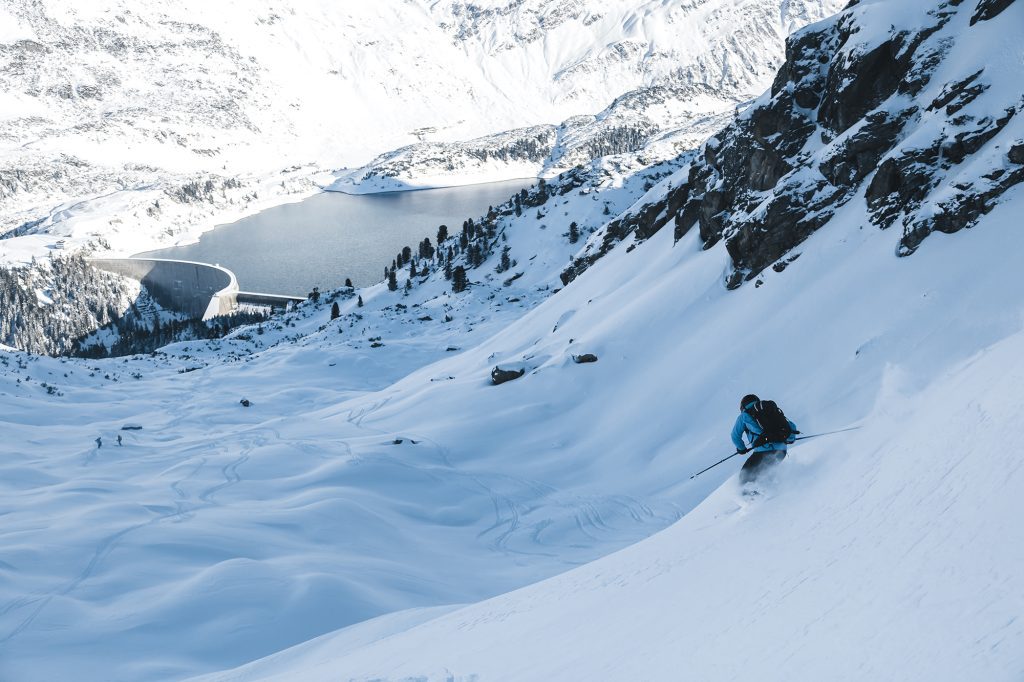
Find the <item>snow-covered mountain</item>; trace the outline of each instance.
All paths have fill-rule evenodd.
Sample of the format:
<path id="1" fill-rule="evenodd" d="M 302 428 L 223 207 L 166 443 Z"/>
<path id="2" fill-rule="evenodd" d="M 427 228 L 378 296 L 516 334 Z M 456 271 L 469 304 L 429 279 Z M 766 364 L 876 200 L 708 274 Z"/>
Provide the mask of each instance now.
<path id="1" fill-rule="evenodd" d="M 331 185 L 331 189 L 355 193 L 364 193 L 446 185 L 470 180 L 483 182 L 511 177 L 552 176 L 587 164 L 593 159 L 611 156 L 632 157 L 647 165 L 674 159 L 685 151 L 693 149 L 733 119 L 740 107 L 735 100 L 710 88 L 656 86 L 633 91 L 615 100 L 610 107 L 595 116 L 575 116 L 557 125 L 534 126 L 506 131 L 460 142 L 424 142 L 387 152 L 361 168 L 345 173 Z"/>
<path id="2" fill-rule="evenodd" d="M 590 144 L 578 145 L 568 162 L 586 162 L 628 126 L 633 144 L 646 143 L 654 134 L 731 108 L 761 91 L 781 59 L 783 39 L 791 30 L 838 10 L 841 0 L 730 0 L 657 2 L 552 0 L 474 2 L 410 0 L 364 3 L 249 1 L 204 2 L 9 0 L 0 11 L 0 234 L 57 233 L 91 249 L 130 252 L 196 236 L 194 231 L 315 190 L 332 179 L 327 170 L 363 164 L 385 151 L 418 142 L 453 142 L 528 126 L 553 125 L 577 115 L 593 116 L 618 101 L 615 113 L 589 126 Z M 529 164 L 478 168 L 457 148 L 439 152 L 455 161 L 443 172 L 445 184 L 537 173 L 545 168 L 545 157 L 532 155 Z M 439 181 L 436 167 L 413 170 L 410 182 Z M 43 239 L 27 243 L 42 249 Z"/>
<path id="3" fill-rule="evenodd" d="M 1 460 L 0 679 L 179 679 L 204 672 L 219 680 L 826 679 L 1017 680 L 1024 669 L 1024 583 L 1017 532 L 1023 471 L 1011 441 L 1024 412 L 1020 390 L 1024 300 L 1019 291 L 1022 118 L 1005 110 L 1019 104 L 1023 4 L 995 0 L 862 2 L 796 35 L 772 89 L 699 150 L 648 168 L 631 156 L 600 158 L 533 189 L 441 243 L 447 265 L 468 268 L 469 289 L 455 295 L 436 255 L 418 257 L 407 293 L 378 286 L 331 293 L 263 326 L 236 331 L 223 341 L 177 344 L 154 356 L 85 362 L 0 353 L 0 400 L 6 420 Z M 691 481 L 690 475 L 733 451 L 728 435 L 740 396 L 752 391 L 777 400 L 805 435 L 856 425 L 859 430 L 801 442 L 754 503 L 739 495 L 734 478 L 738 457 Z M 492 384 L 494 367 L 524 372 L 512 382 Z M 798 201 L 810 221 L 776 212 Z M 857 137 L 880 120 L 889 134 Z"/>

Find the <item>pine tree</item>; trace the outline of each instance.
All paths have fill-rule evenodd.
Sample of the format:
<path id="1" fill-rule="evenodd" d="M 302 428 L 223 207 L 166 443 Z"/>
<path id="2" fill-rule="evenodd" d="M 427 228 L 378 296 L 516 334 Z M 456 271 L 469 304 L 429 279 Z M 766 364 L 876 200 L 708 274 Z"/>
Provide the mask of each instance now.
<path id="1" fill-rule="evenodd" d="M 570 244 L 574 244 L 578 242 L 580 235 L 577 223 L 575 221 L 570 223 L 569 227 L 568 238 Z"/>
<path id="2" fill-rule="evenodd" d="M 396 291 L 398 287 L 396 275 L 396 271 L 393 269 L 389 271 L 388 280 L 388 289 L 391 291 Z"/>
<path id="3" fill-rule="evenodd" d="M 364 303 L 360 294 L 357 298 L 357 307 L 363 307 Z"/>
<path id="4" fill-rule="evenodd" d="M 444 276 L 446 280 L 451 280 L 453 275 L 452 265 L 450 260 L 446 260 L 444 266 Z"/>
<path id="5" fill-rule="evenodd" d="M 436 237 L 437 244 L 442 244 L 448 237 L 448 226 L 443 224 L 439 226 Z"/>
<path id="6" fill-rule="evenodd" d="M 434 248 L 428 237 L 421 242 L 419 246 L 419 257 L 422 259 L 432 259 L 434 252 Z"/>
<path id="7" fill-rule="evenodd" d="M 510 249 L 509 245 L 505 245 L 502 250 L 499 266 L 496 272 L 505 272 L 511 268 Z"/>
<path id="8" fill-rule="evenodd" d="M 332 305 L 331 312 L 331 320 L 337 319 L 340 315 L 340 309 L 339 305 L 336 300 Z"/>
<path id="9" fill-rule="evenodd" d="M 461 265 L 454 267 L 452 275 L 452 288 L 454 293 L 460 293 L 466 289 L 468 284 L 465 268 Z"/>
<path id="10" fill-rule="evenodd" d="M 412 289 L 412 285 L 411 278 L 406 281 L 404 288 L 404 291 L 405 295 L 409 295 L 408 294 Z"/>
<path id="11" fill-rule="evenodd" d="M 348 288 L 353 288 L 352 280 L 350 278 L 346 278 L 345 281 L 344 285 Z"/>

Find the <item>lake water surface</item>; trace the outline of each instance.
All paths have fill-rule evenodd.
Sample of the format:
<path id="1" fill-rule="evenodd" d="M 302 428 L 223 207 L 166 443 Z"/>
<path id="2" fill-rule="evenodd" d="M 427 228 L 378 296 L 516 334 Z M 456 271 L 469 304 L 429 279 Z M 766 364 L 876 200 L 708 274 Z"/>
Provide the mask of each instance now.
<path id="1" fill-rule="evenodd" d="M 464 219 L 482 217 L 490 207 L 500 205 L 521 189 L 530 185 L 529 179 L 451 188 L 363 195 L 324 192 L 297 203 L 278 206 L 203 234 L 199 243 L 147 252 L 137 256 L 190 260 L 219 264 L 235 272 L 241 290 L 280 294 L 303 295 L 317 285 L 323 290 L 342 286 L 348 277 L 357 286 L 366 286 L 381 281 L 385 269 L 404 246 L 411 246 L 415 254 L 418 243 L 428 236 L 434 244 L 439 224 L 447 224 L 451 233 L 459 233 Z"/>

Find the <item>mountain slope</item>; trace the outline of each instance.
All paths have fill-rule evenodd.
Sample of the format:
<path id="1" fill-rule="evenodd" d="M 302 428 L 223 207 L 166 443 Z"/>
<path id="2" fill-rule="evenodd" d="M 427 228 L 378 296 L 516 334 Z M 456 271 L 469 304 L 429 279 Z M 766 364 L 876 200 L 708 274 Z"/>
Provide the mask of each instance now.
<path id="1" fill-rule="evenodd" d="M 1009 185 L 970 229 L 924 239 L 911 258 L 896 257 L 901 236 L 871 226 L 872 208 L 861 193 L 834 203 L 822 228 L 801 236 L 799 259 L 760 274 L 760 285 L 728 290 L 738 253 L 725 238 L 709 244 L 699 231 L 627 231 L 555 296 L 550 293 L 567 258 L 587 256 L 562 234 L 576 220 L 584 230 L 645 215 L 655 224 L 700 159 L 689 154 L 677 163 L 615 175 L 616 159 L 602 160 L 527 193 L 520 216 L 509 203 L 493 215 L 494 253 L 469 272 L 470 290 L 455 295 L 433 261 L 406 296 L 380 285 L 355 292 L 330 292 L 323 301 L 213 344 L 179 344 L 156 356 L 84 363 L 0 353 L 0 397 L 8 424 L 1 462 L 4 578 L 0 583 L 0 678 L 158 679 L 226 670 L 348 625 L 358 626 L 214 679 L 371 679 L 676 678 L 681 668 L 700 678 L 962 679 L 970 669 L 989 679 L 1016 679 L 1021 669 L 1019 548 L 1012 542 L 1021 470 L 1006 444 L 1024 410 L 1017 390 L 1024 305 L 1018 287 L 1022 235 L 1015 222 L 1024 188 Z M 767 498 L 743 510 L 733 488 L 737 459 L 691 481 L 689 475 L 732 451 L 727 435 L 739 397 L 751 391 L 777 399 L 805 434 L 861 424 L 851 435 L 811 440 L 793 449 Z M 968 69 L 1013 60 L 995 34 L 1019 25 L 1020 2 L 970 25 L 979 4 L 963 2 L 944 27 L 958 38 L 936 69 Z M 861 37 L 880 43 L 895 21 L 912 23 L 934 6 L 861 2 L 835 21 L 856 17 Z M 1014 172 L 1007 138 L 1017 139 L 1019 116 L 962 161 Z M 489 380 L 492 368 L 524 369 L 524 376 L 496 387 Z M 136 425 L 123 449 L 110 444 L 123 425 Z M 504 243 L 517 265 L 495 273 Z M 993 86 L 977 102 L 1001 102 L 1008 94 Z M 927 103 L 943 85 L 934 79 L 918 96 Z M 748 125 L 743 119 L 721 135 L 731 140 Z M 741 187 L 747 175 L 730 173 L 723 181 Z M 604 246 L 606 233 L 595 232 L 588 248 Z M 753 231 L 753 248 L 775 236 Z M 343 315 L 329 320 L 333 295 Z"/>
<path id="2" fill-rule="evenodd" d="M 787 61 L 767 93 L 747 109 L 727 132 L 706 142 L 687 173 L 661 201 L 649 203 L 612 224 L 562 276 L 566 282 L 603 255 L 618 240 L 635 232 L 641 239 L 671 224 L 677 239 L 696 226 L 706 248 L 724 240 L 734 264 L 729 287 L 753 279 L 770 266 L 779 271 L 800 254 L 790 252 L 816 230 L 827 224 L 837 208 L 848 202 L 866 202 L 870 212 L 864 224 L 883 229 L 900 224 L 899 255 L 909 255 L 932 231 L 951 232 L 970 226 L 993 206 L 1007 189 L 1024 180 L 1024 127 L 1019 113 L 1024 107 L 1024 95 L 1019 83 L 1015 37 L 1020 7 L 972 13 L 958 3 L 927 5 L 904 11 L 882 12 L 875 2 L 860 2 L 833 19 L 796 34 L 787 43 Z"/>
<path id="3" fill-rule="evenodd" d="M 903 260 L 906 233 L 895 236 L 870 227 L 874 208 L 861 194 L 832 203 L 821 229 L 799 237 L 802 256 L 737 292 L 723 292 L 742 250 L 707 242 L 695 231 L 676 237 L 662 230 L 629 250 L 615 248 L 562 292 L 464 358 L 429 368 L 431 373 L 452 374 L 475 355 L 477 376 L 493 363 L 529 370 L 525 378 L 491 392 L 520 407 L 543 395 L 551 417 L 530 427 L 572 434 L 548 455 L 575 469 L 574 486 L 591 479 L 656 490 L 656 479 L 687 493 L 724 480 L 734 468 L 721 467 L 690 484 L 684 474 L 716 459 L 710 443 L 726 444 L 728 406 L 749 389 L 778 398 L 806 433 L 860 422 L 855 434 L 813 441 L 795 448 L 765 498 L 746 507 L 729 482 L 669 530 L 614 555 L 543 583 L 452 612 L 398 614 L 329 636 L 251 666 L 203 679 L 456 679 L 732 679 L 965 679 L 1016 680 L 1022 669 L 1024 585 L 1015 568 L 1024 556 L 1007 538 L 1020 511 L 1021 466 L 1005 439 L 1024 412 L 1018 390 L 1024 302 L 1018 295 L 1016 257 L 1023 245 L 1014 218 L 1024 194 L 1011 182 L 960 225 L 976 229 L 920 242 L 913 257 Z M 1020 22 L 1019 4 L 998 15 L 985 3 L 946 10 L 951 41 L 936 74 L 1014 62 L 1002 37 Z M 999 132 L 950 165 L 927 168 L 938 184 L 969 192 L 964 170 L 983 166 L 990 182 L 1013 174 L 1017 122 L 1006 121 Z M 892 25 L 891 5 L 863 2 L 850 16 L 870 42 L 872 27 Z M 418 390 L 416 400 L 454 409 L 457 388 L 445 384 Z M 996 68 L 991 100 L 981 101 L 977 112 L 1020 95 Z M 567 358 L 585 349 L 601 358 L 584 380 Z M 388 410 L 395 420 L 415 403 L 408 399 Z M 409 390 L 427 376 L 420 372 L 395 386 Z M 646 199 L 637 203 L 637 214 L 660 204 Z M 523 470 L 522 454 L 509 470 Z"/>
<path id="4" fill-rule="evenodd" d="M 454 612 L 397 614 L 325 637 L 253 665 L 202 680 L 350 680 L 699 679 L 790 679 L 1015 680 L 1022 670 L 1024 584 L 1016 568 L 1024 559 L 1019 543 L 1008 542 L 1022 507 L 1017 491 L 1024 481 L 1018 455 L 1005 445 L 1004 427 L 1024 417 L 1019 389 L 1024 334 L 1017 332 L 962 362 L 944 366 L 939 377 L 922 388 L 909 388 L 900 369 L 890 370 L 860 433 L 795 449 L 767 499 L 741 503 L 731 481 L 670 529 L 616 554 L 547 581 Z M 1007 215 L 986 226 L 1001 238 L 1012 234 Z M 945 257 L 955 262 L 960 256 L 948 248 Z"/>
<path id="5" fill-rule="evenodd" d="M 94 249 L 142 250 L 188 237 L 182 233 L 312 191 L 330 181 L 329 170 L 364 163 L 383 152 L 418 142 L 443 143 L 600 112 L 625 93 L 638 93 L 622 116 L 649 117 L 649 128 L 667 129 L 698 114 L 720 113 L 761 90 L 779 58 L 787 32 L 838 9 L 840 0 L 716 0 L 707 4 L 555 1 L 473 3 L 413 0 L 372 3 L 187 2 L 173 4 L 114 0 L 86 5 L 65 0 L 11 0 L 0 12 L 0 75 L 3 127 L 0 136 L 0 234 L 57 233 Z M 513 166 L 501 172 L 506 179 L 523 171 Z M 454 180 L 464 182 L 475 174 L 461 173 Z M 692 96 L 711 89 L 713 98 Z"/>

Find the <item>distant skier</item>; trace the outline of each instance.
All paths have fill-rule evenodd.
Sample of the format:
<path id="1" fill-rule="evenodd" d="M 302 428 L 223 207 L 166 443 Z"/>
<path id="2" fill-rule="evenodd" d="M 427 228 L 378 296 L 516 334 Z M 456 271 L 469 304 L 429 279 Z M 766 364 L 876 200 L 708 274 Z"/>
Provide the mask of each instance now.
<path id="1" fill-rule="evenodd" d="M 98 436 L 95 440 L 98 449 L 102 448 L 102 438 Z"/>
<path id="2" fill-rule="evenodd" d="M 117 437 L 117 444 L 118 446 L 122 446 L 122 437 L 123 436 L 119 435 Z"/>
<path id="3" fill-rule="evenodd" d="M 744 454 L 752 450 L 753 454 L 745 462 L 740 473 L 740 484 L 745 484 L 754 480 L 763 469 L 782 461 L 786 457 L 787 445 L 794 442 L 796 434 L 800 433 L 793 422 L 789 421 L 774 402 L 761 400 L 754 394 L 745 395 L 740 404 L 740 414 L 736 420 L 731 436 L 739 454 Z M 749 448 L 743 439 L 745 435 L 750 441 Z"/>

